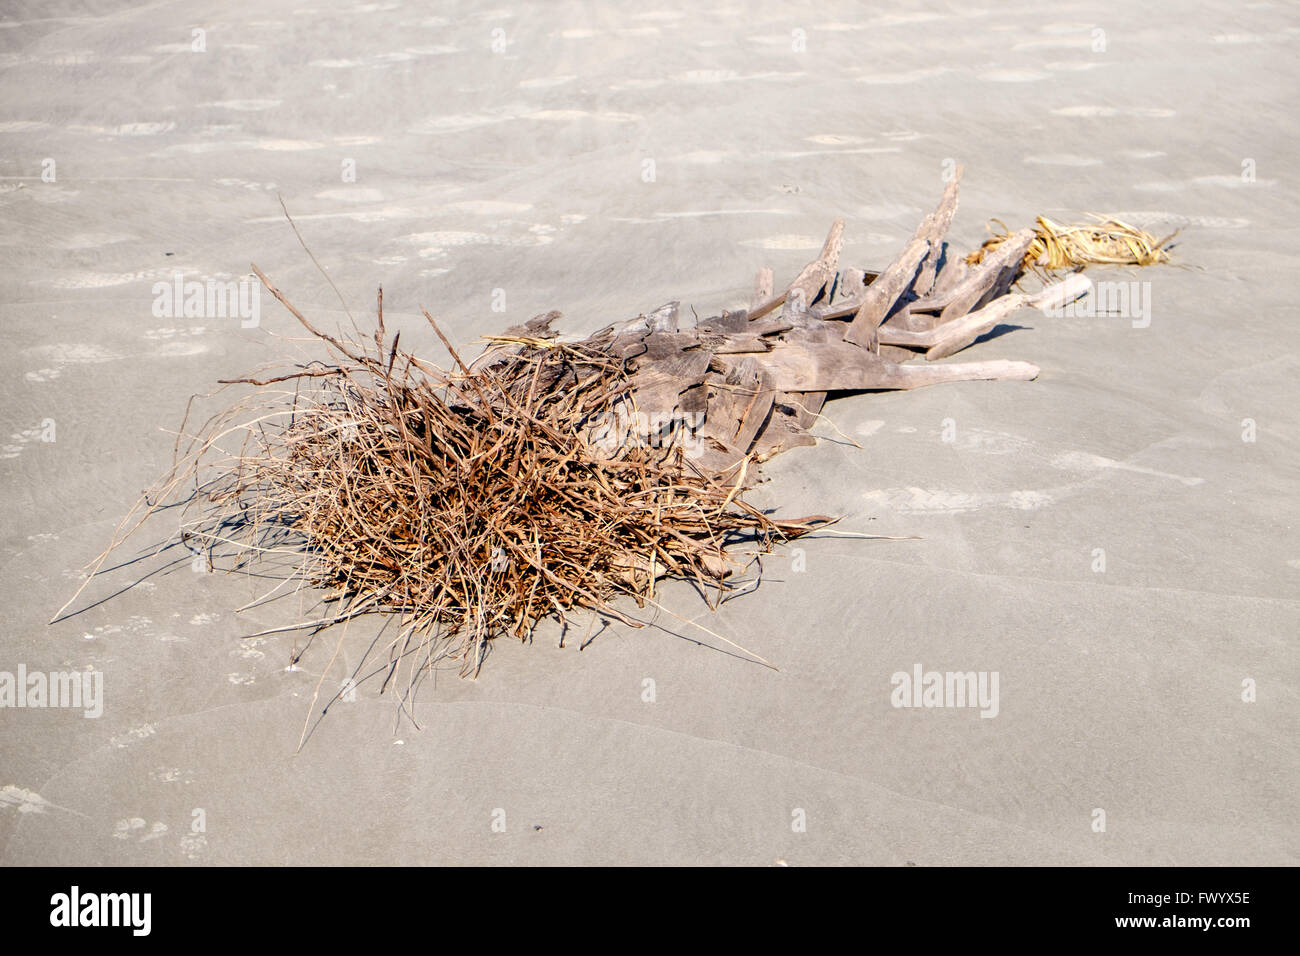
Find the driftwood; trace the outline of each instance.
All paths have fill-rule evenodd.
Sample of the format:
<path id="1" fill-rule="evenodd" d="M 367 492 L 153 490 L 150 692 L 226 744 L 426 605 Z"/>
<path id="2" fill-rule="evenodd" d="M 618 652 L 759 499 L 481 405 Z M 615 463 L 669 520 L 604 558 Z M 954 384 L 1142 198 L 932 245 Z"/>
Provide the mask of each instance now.
<path id="1" fill-rule="evenodd" d="M 729 311 L 699 320 L 694 328 L 679 329 L 680 305 L 675 301 L 574 344 L 606 353 L 626 362 L 633 387 L 621 404 L 626 423 L 620 441 L 663 443 L 666 428 L 681 441 L 691 440 L 695 467 L 715 474 L 731 471 L 750 459 L 761 461 L 790 448 L 814 443 L 809 431 L 829 393 L 903 389 L 970 380 L 1033 380 L 1039 370 L 1029 363 L 1009 361 L 927 364 L 964 349 L 1022 308 L 1059 306 L 1087 292 L 1088 281 L 1076 274 L 1033 295 L 1009 291 L 1023 274 L 1025 253 L 1035 235 L 1031 229 L 1009 235 L 977 265 L 950 254 L 945 239 L 958 205 L 959 168 L 934 212 L 925 218 L 895 260 L 880 273 L 838 268 L 844 237 L 844 220 L 835 220 L 819 254 L 783 289 L 775 293 L 771 268 L 758 271 L 749 310 Z M 549 328 L 554 312 L 506 332 L 480 361 L 498 361 L 527 347 L 527 343 L 510 344 L 512 335 L 559 339 Z"/>

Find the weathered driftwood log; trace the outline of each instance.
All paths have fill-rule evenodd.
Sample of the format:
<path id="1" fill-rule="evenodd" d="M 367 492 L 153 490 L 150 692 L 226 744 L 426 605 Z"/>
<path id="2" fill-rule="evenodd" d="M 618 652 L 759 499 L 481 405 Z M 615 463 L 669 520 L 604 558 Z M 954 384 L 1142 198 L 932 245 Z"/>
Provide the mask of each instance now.
<path id="1" fill-rule="evenodd" d="M 728 311 L 698 321 L 693 328 L 679 329 L 679 304 L 674 301 L 619 326 L 605 328 L 578 344 L 620 359 L 632 373 L 620 441 L 689 442 L 696 467 L 719 474 L 752 459 L 761 461 L 791 447 L 814 443 L 809 431 L 829 393 L 914 388 L 943 383 L 987 379 L 1033 380 L 1039 370 L 1029 363 L 1009 361 L 908 365 L 913 358 L 943 359 L 968 346 L 1023 307 L 1059 306 L 1087 292 L 1087 280 L 1076 274 L 1033 295 L 1008 291 L 1022 273 L 1033 230 L 1011 234 L 977 265 L 949 254 L 946 235 L 958 205 L 959 168 L 934 212 L 926 216 L 897 258 L 880 273 L 837 268 L 844 240 L 844 220 L 835 220 L 819 254 L 781 292 L 774 292 L 772 269 L 758 271 L 749 310 Z M 556 339 L 549 325 L 559 314 L 551 312 L 502 335 L 480 362 L 535 341 Z"/>

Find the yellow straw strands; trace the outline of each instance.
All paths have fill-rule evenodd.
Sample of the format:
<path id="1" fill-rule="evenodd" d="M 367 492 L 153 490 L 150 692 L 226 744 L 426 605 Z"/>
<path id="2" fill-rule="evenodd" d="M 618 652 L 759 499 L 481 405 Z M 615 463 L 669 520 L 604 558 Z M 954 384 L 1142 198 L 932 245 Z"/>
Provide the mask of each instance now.
<path id="1" fill-rule="evenodd" d="M 1024 256 L 1024 268 L 1049 272 L 1093 265 L 1148 266 L 1169 262 L 1168 244 L 1177 232 L 1159 240 L 1150 233 L 1122 221 L 1093 214 L 1094 223 L 1061 224 L 1041 215 L 1037 218 L 1034 238 Z M 992 220 L 1004 231 L 993 235 L 966 258 L 969 265 L 981 263 L 985 256 L 1013 235 L 1001 220 Z"/>

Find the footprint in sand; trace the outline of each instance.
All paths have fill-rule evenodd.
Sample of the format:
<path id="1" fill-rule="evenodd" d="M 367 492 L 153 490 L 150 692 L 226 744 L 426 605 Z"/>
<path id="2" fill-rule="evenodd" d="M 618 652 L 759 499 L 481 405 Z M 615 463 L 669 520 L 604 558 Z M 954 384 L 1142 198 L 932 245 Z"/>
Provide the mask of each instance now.
<path id="1" fill-rule="evenodd" d="M 166 835 L 169 828 L 165 823 L 155 822 L 150 826 L 143 818 L 137 817 L 118 820 L 114 827 L 113 838 L 120 840 L 141 843 L 151 842 Z"/>

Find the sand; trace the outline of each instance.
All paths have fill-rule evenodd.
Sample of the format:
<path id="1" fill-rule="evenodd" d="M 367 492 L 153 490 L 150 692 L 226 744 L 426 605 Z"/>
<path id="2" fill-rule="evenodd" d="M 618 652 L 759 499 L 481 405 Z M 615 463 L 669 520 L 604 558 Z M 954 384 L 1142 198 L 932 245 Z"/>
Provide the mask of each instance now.
<path id="1" fill-rule="evenodd" d="M 66 0 L 0 22 L 0 308 L 3 386 L 0 672 L 101 674 L 102 716 L 70 708 L 0 708 L 0 864 L 488 863 L 805 864 L 1283 864 L 1296 862 L 1300 451 L 1295 308 L 1297 13 L 1287 5 L 1058 3 L 1049 7 L 908 2 L 871 14 L 850 3 L 756 3 L 708 13 L 683 5 L 481 5 L 236 3 L 215 8 L 184 2 L 132 12 Z M 336 692 L 368 635 L 321 636 L 292 670 L 293 637 L 240 638 L 296 619 L 293 601 L 235 615 L 260 584 L 176 567 L 48 627 L 129 506 L 169 463 L 172 429 L 192 392 L 298 350 L 296 323 L 265 294 L 256 328 L 230 317 L 156 314 L 156 282 L 241 278 L 253 261 L 322 326 L 347 317 L 283 219 L 277 193 L 356 316 L 367 315 L 382 282 L 388 326 L 435 360 L 446 355 L 417 312 L 426 305 L 458 343 L 557 307 L 565 330 L 582 333 L 677 297 L 703 314 L 742 304 L 761 265 L 788 281 L 843 214 L 846 265 L 883 267 L 936 199 L 953 161 L 966 166 L 953 240 L 973 248 L 992 215 L 1014 227 L 1109 212 L 1160 233 L 1181 227 L 1176 267 L 1093 272 L 1094 281 L 1142 282 L 1147 316 L 1048 318 L 1031 310 L 957 360 L 1014 358 L 1042 367 L 1038 381 L 964 384 L 832 401 L 819 445 L 779 457 L 757 499 L 791 513 L 836 512 L 842 530 L 916 537 L 902 542 L 820 537 L 766 559 L 763 586 L 714 614 L 686 587 L 664 588 L 664 606 L 774 661 L 777 672 L 697 642 L 720 643 L 666 612 L 641 631 L 614 626 L 580 652 L 581 634 L 540 633 L 531 647 L 499 641 L 476 682 L 443 675 L 421 695 L 418 731 L 371 682 L 334 707 L 302 750 L 297 745 L 317 685 Z M 997 674 L 997 716 L 968 707 L 894 707 L 892 679 L 924 671 Z M 86 591 L 103 599 L 161 565 L 145 560 Z"/>

